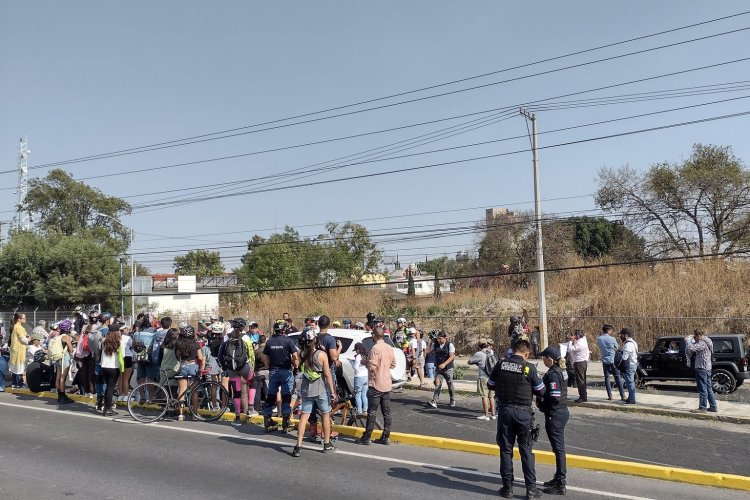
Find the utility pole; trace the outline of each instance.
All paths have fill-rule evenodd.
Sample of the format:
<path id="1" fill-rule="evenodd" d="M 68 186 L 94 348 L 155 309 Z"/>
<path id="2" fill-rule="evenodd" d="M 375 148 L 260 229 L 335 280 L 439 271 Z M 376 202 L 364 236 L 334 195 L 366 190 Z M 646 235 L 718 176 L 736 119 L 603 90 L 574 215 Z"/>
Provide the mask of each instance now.
<path id="1" fill-rule="evenodd" d="M 18 199 L 16 219 L 17 229 L 27 231 L 31 230 L 31 220 L 30 215 L 27 209 L 26 199 L 28 192 L 28 157 L 30 153 L 27 147 L 27 138 L 20 138 L 19 142 L 18 153 Z"/>
<path id="2" fill-rule="evenodd" d="M 542 229 L 541 218 L 542 218 L 540 194 L 540 190 L 539 169 L 536 120 L 535 114 L 529 113 L 520 108 L 520 114 L 532 124 L 531 137 L 531 145 L 533 161 L 534 185 L 535 211 L 536 241 L 536 262 L 537 294 L 539 317 L 540 335 L 542 344 L 542 348 L 546 348 L 548 344 L 546 301 Z"/>

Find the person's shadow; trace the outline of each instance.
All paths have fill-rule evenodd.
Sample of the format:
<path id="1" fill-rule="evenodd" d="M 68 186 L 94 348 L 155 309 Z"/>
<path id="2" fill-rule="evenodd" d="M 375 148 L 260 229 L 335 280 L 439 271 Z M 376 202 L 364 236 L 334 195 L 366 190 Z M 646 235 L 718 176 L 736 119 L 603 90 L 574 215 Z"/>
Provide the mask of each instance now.
<path id="1" fill-rule="evenodd" d="M 398 479 L 422 483 L 434 487 L 453 490 L 469 492 L 479 494 L 496 496 L 498 490 L 480 486 L 477 481 L 477 476 L 473 474 L 466 474 L 464 480 L 460 471 L 452 470 L 448 471 L 439 469 L 434 472 L 426 472 L 414 471 L 400 467 L 394 467 L 389 470 L 388 475 Z M 457 479 L 450 478 L 449 475 L 457 476 Z"/>

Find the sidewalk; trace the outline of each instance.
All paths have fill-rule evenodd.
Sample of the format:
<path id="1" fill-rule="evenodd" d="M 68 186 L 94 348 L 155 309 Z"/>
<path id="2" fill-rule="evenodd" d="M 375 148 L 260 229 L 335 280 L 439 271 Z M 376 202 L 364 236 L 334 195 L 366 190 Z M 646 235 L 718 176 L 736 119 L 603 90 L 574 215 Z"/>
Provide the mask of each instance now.
<path id="1" fill-rule="evenodd" d="M 616 386 L 613 390 L 613 401 L 608 401 L 606 391 L 603 387 L 591 387 L 591 380 L 603 381 L 603 371 L 601 362 L 593 361 L 588 364 L 587 377 L 589 381 L 588 392 L 588 401 L 584 403 L 573 403 L 579 397 L 576 388 L 568 388 L 568 402 L 571 407 L 579 407 L 629 412 L 654 414 L 658 415 L 745 424 L 750 424 L 750 403 L 740 402 L 718 401 L 718 413 L 690 413 L 698 407 L 698 392 L 690 396 L 677 396 L 660 393 L 655 394 L 644 390 L 636 390 L 636 405 L 623 405 L 619 403 L 619 396 Z M 467 367 L 467 374 L 474 379 L 469 381 L 460 380 L 454 382 L 456 390 L 465 393 L 476 394 L 476 368 L 466 365 L 466 359 L 457 359 L 456 363 Z M 420 388 L 416 376 L 411 382 L 407 382 L 405 388 L 429 391 L 434 387 L 431 380 Z M 541 376 L 547 371 L 541 360 L 530 360 L 535 364 Z"/>

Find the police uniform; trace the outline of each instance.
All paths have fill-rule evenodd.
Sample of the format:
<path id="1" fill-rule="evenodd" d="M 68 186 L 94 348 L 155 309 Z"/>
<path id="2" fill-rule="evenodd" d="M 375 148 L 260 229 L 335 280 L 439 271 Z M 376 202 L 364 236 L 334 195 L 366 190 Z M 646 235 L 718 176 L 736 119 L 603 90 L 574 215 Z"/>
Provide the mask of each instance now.
<path id="1" fill-rule="evenodd" d="M 535 461 L 532 451 L 533 442 L 531 436 L 531 430 L 533 423 L 533 393 L 543 396 L 545 388 L 544 383 L 537 373 L 535 366 L 529 363 L 520 355 L 514 354 L 510 357 L 502 360 L 497 363 L 488 380 L 488 388 L 495 390 L 499 409 L 497 443 L 501 449 L 500 473 L 502 478 L 503 487 L 501 495 L 512 498 L 513 472 L 513 448 L 517 439 L 527 493 L 536 490 Z"/>
<path id="2" fill-rule="evenodd" d="M 566 481 L 566 459 L 564 443 L 564 430 L 569 418 L 569 412 L 567 406 L 567 386 L 562 368 L 558 365 L 552 365 L 544 376 L 543 380 L 546 391 L 544 395 L 539 398 L 539 407 L 545 416 L 545 430 L 556 458 L 556 471 L 554 479 L 544 486 L 554 486 L 558 484 L 564 488 Z M 560 358 L 558 353 L 555 359 L 553 348 L 548 348 L 541 354 L 556 361 Z"/>

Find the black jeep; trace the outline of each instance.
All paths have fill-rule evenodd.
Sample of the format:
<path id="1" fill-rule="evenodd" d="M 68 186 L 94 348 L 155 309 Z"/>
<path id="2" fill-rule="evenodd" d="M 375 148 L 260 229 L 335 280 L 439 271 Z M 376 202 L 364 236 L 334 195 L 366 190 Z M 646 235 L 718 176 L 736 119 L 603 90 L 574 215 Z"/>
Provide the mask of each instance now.
<path id="1" fill-rule="evenodd" d="M 714 392 L 718 394 L 727 394 L 736 390 L 746 379 L 750 378 L 750 348 L 747 335 L 742 334 L 715 334 L 710 336 L 713 343 L 715 360 L 712 364 L 712 383 Z M 687 364 L 684 336 L 666 336 L 658 339 L 652 351 L 638 354 L 639 364 L 637 373 L 638 385 L 644 387 L 648 381 L 695 381 L 695 370 Z"/>

